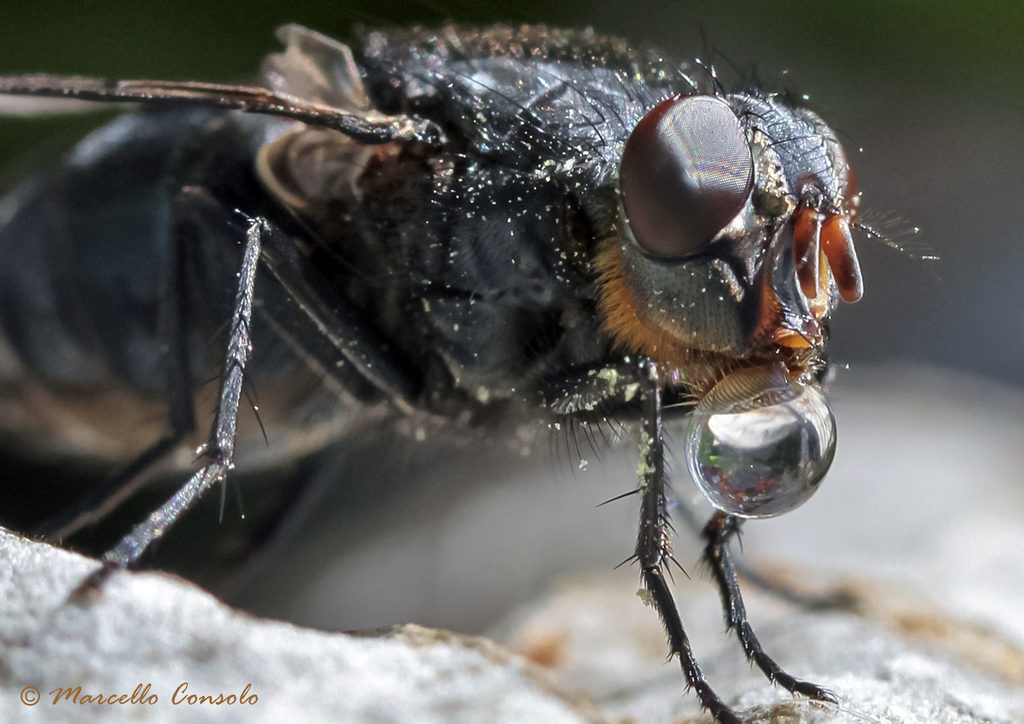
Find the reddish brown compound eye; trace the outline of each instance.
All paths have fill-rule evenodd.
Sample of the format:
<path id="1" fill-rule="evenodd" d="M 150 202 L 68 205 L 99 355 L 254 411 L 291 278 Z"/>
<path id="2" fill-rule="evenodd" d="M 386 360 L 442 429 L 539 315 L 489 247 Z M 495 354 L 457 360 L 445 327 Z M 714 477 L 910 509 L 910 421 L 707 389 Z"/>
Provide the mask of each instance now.
<path id="1" fill-rule="evenodd" d="M 625 215 L 634 238 L 644 250 L 657 255 L 682 256 L 696 253 L 736 216 L 745 204 L 753 183 L 753 164 L 747 140 L 735 114 L 726 102 L 714 96 L 685 96 L 663 101 L 640 120 L 625 144 L 620 167 L 620 189 Z"/>

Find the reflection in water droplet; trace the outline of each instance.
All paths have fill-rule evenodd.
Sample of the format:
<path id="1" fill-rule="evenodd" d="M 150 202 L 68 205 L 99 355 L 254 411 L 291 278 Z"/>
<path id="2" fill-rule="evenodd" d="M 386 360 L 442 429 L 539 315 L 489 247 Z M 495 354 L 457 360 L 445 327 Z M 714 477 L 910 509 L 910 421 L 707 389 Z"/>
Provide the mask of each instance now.
<path id="1" fill-rule="evenodd" d="M 687 466 L 697 486 L 715 507 L 727 513 L 748 518 L 769 517 L 781 514 L 798 507 L 814 493 L 831 464 L 836 446 L 835 421 L 826 398 L 818 385 L 793 384 L 793 396 L 779 403 L 736 413 L 720 412 L 699 409 L 693 413 L 688 430 L 686 445 Z"/>

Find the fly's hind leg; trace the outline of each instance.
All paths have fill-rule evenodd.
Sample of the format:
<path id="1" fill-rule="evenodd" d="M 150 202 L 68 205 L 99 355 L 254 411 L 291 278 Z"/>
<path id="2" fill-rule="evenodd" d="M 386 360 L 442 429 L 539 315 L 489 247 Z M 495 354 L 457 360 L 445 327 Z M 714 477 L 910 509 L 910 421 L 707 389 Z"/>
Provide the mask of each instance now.
<path id="1" fill-rule="evenodd" d="M 710 568 L 720 592 L 728 628 L 737 634 L 748 660 L 756 664 L 772 683 L 776 683 L 792 693 L 799 694 L 815 699 L 836 703 L 837 699 L 833 693 L 813 683 L 795 678 L 780 668 L 778 664 L 765 653 L 748 620 L 740 590 L 736 572 L 728 546 L 730 539 L 739 533 L 741 523 L 740 519 L 717 511 L 702 531 L 702 537 L 705 541 L 704 558 Z"/>
<path id="2" fill-rule="evenodd" d="M 115 570 L 126 568 L 137 560 L 152 542 L 163 536 L 184 512 L 189 508 L 215 483 L 224 480 L 233 463 L 237 415 L 242 390 L 245 368 L 251 353 L 250 333 L 255 275 L 259 260 L 261 236 L 267 223 L 257 217 L 249 226 L 230 329 L 215 425 L 204 451 L 208 462 L 168 501 L 139 524 L 102 558 L 103 567 L 90 576 L 77 590 L 76 594 L 95 589 Z"/>

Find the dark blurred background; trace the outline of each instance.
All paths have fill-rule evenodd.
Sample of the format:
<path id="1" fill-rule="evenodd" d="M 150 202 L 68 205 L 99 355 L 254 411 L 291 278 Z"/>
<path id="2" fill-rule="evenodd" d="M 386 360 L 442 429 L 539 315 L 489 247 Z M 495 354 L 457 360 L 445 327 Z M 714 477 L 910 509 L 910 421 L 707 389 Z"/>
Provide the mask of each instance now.
<path id="1" fill-rule="evenodd" d="M 201 3 L 171 0 L 157 6 L 125 0 L 99 2 L 7 3 L 0 26 L 0 72 L 42 71 L 114 77 L 231 80 L 251 75 L 264 54 L 279 48 L 272 31 L 283 22 L 297 22 L 344 40 L 356 23 L 377 27 L 412 24 L 522 22 L 585 26 L 655 44 L 683 57 L 710 55 L 725 78 L 755 72 L 764 89 L 796 91 L 839 132 L 854 165 L 864 197 L 865 220 L 918 253 L 938 255 L 939 261 L 925 261 L 866 238 L 858 242 L 866 283 L 865 299 L 854 307 L 840 309 L 834 320 L 832 356 L 851 364 L 912 359 L 1024 384 L 1024 305 L 1022 223 L 1024 191 L 1024 4 L 1017 2 L 884 2 L 877 0 L 827 3 L 786 0 L 773 3 L 539 0 L 495 4 L 454 0 L 361 0 L 345 3 L 304 0 Z M 0 183 L 7 185 L 98 122 L 95 116 L 71 120 L 3 120 L 0 128 Z"/>

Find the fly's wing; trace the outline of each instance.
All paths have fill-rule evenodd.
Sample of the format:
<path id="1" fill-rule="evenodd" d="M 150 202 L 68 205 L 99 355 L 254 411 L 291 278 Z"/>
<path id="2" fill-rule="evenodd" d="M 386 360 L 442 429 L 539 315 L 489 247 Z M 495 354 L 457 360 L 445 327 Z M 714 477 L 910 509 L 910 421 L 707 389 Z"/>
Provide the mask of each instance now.
<path id="1" fill-rule="evenodd" d="M 329 37 L 295 24 L 281 26 L 276 32 L 276 36 L 286 47 L 284 52 L 268 55 L 261 68 L 264 79 L 275 92 L 304 99 L 364 117 L 374 116 L 351 51 L 347 46 Z"/>
<path id="2" fill-rule="evenodd" d="M 0 94 L 41 99 L 144 104 L 154 106 L 204 106 L 286 118 L 336 130 L 363 144 L 381 144 L 396 141 L 417 141 L 433 144 L 441 143 L 441 133 L 434 124 L 402 115 L 386 116 L 372 110 L 367 101 L 351 54 L 346 46 L 298 26 L 290 25 L 282 28 L 277 35 L 288 44 L 286 50 L 267 59 L 264 69 L 269 87 L 193 82 L 138 80 L 109 81 L 104 79 L 33 74 L 0 77 Z M 0 102 L 0 114 L 25 113 L 24 103 Z M 42 111 L 53 110 L 38 103 L 28 105 Z"/>

